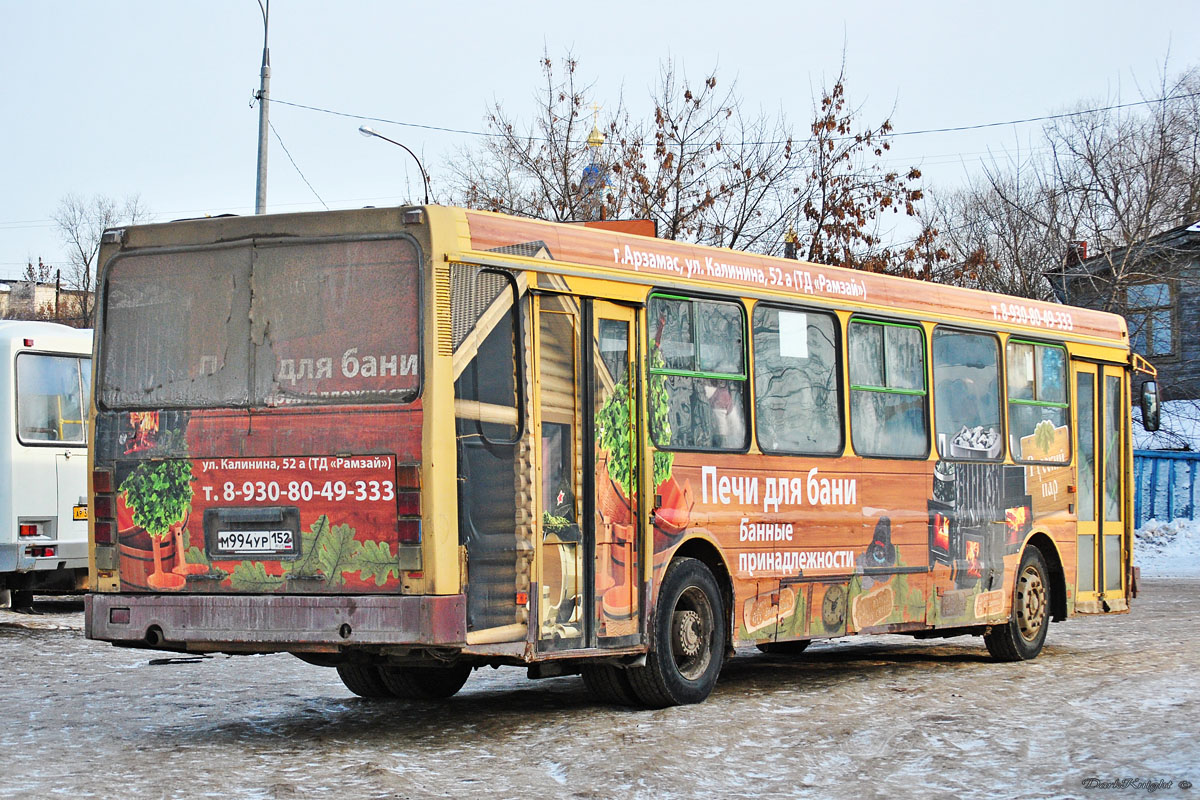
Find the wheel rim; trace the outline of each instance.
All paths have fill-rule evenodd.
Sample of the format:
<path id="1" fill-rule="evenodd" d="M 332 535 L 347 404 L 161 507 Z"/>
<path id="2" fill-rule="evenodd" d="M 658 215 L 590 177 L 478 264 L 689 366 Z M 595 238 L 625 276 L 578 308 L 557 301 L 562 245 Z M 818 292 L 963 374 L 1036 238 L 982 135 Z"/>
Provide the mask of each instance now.
<path id="1" fill-rule="evenodd" d="M 696 680 L 704 674 L 712 659 L 712 636 L 714 625 L 713 611 L 705 594 L 698 587 L 689 587 L 679 598 L 672 616 L 671 637 L 672 655 L 679 674 L 687 680 Z"/>
<path id="2" fill-rule="evenodd" d="M 1017 619 L 1021 636 L 1027 641 L 1031 642 L 1037 639 L 1044 626 L 1047 607 L 1046 588 L 1040 572 L 1033 564 L 1023 570 L 1019 578 L 1017 598 Z"/>

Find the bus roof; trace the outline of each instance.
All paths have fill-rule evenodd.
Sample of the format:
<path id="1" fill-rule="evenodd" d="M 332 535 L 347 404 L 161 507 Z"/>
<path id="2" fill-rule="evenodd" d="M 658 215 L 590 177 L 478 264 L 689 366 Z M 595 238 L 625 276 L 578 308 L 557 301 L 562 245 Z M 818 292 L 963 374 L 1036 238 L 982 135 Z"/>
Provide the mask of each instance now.
<path id="1" fill-rule="evenodd" d="M 947 318 L 968 323 L 1024 329 L 1031 335 L 1089 337 L 1127 347 L 1126 322 L 1120 315 L 941 284 L 720 248 L 702 246 L 580 226 L 518 218 L 489 212 L 465 211 L 468 235 L 460 238 L 463 258 L 484 261 L 519 261 L 524 268 L 548 271 L 545 260 L 556 262 L 553 271 L 571 275 L 571 264 L 586 267 L 580 274 L 596 276 L 596 267 L 605 271 L 605 277 L 653 285 L 721 289 L 752 297 L 769 297 L 843 306 L 852 305 L 888 313 L 909 313 L 924 318 Z"/>
<path id="2" fill-rule="evenodd" d="M 63 347 L 68 342 L 78 346 L 78 352 L 87 352 L 91 350 L 92 333 L 91 329 L 80 329 L 58 323 L 46 321 L 14 320 L 2 320 L 0 324 L 0 343 L 6 344 L 11 341 L 19 339 L 32 339 L 36 342 L 38 338 L 53 339 L 53 347 Z"/>
<path id="3" fill-rule="evenodd" d="M 128 227 L 102 247 L 101 264 L 106 266 L 116 251 L 226 243 L 259 237 L 330 236 L 389 232 L 427 219 L 434 245 L 449 252 L 433 254 L 436 260 L 448 259 L 668 288 L 730 292 L 740 296 L 864 310 L 876 314 L 909 315 L 923 319 L 1009 330 L 1032 337 L 1071 338 L 1128 350 L 1126 321 L 1117 314 L 906 278 L 720 248 L 656 239 L 636 234 L 443 206 L 375 208 L 199 219 Z"/>

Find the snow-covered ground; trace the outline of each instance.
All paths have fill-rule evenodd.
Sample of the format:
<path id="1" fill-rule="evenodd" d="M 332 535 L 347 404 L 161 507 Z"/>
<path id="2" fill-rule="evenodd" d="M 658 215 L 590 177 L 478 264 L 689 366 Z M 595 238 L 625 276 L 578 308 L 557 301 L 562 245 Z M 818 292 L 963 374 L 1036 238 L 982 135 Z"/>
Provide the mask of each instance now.
<path id="1" fill-rule="evenodd" d="M 1164 521 L 1151 519 L 1135 532 L 1134 564 L 1141 567 L 1143 577 L 1200 577 L 1200 520 L 1194 521 L 1183 519 Z M 1200 401 L 1167 401 L 1162 404 L 1161 427 L 1157 433 L 1147 433 L 1140 424 L 1140 409 L 1134 408 L 1132 428 L 1135 448 L 1200 452 Z"/>
<path id="2" fill-rule="evenodd" d="M 1151 520 L 1135 533 L 1134 564 L 1140 566 L 1142 577 L 1200 577 L 1200 522 L 1180 519 L 1169 522 Z"/>

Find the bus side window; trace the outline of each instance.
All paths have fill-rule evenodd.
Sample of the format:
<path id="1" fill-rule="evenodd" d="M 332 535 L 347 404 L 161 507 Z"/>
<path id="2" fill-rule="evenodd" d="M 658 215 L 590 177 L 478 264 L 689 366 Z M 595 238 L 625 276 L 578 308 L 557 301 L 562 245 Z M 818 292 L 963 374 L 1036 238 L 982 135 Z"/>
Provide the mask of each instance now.
<path id="1" fill-rule="evenodd" d="M 858 455 L 900 458 L 925 458 L 928 454 L 927 395 L 925 370 L 924 334 L 921 328 L 914 325 L 855 319 L 848 326 L 848 349 L 852 443 Z"/>
<path id="2" fill-rule="evenodd" d="M 938 328 L 932 336 L 936 443 L 941 458 L 980 460 L 1001 460 L 1004 453 L 999 377 L 999 343 L 995 336 Z"/>
<path id="3" fill-rule="evenodd" d="M 22 352 L 17 358 L 18 434 L 20 441 L 65 442 L 84 443 L 86 434 L 85 411 L 85 392 L 81 378 L 81 358 L 73 356 L 56 356 Z"/>
<path id="4" fill-rule="evenodd" d="M 1018 461 L 1063 463 L 1070 461 L 1069 410 L 1067 396 L 1067 362 L 1065 348 L 1010 338 L 1006 349 L 1009 435 L 1013 458 Z"/>
<path id="5" fill-rule="evenodd" d="M 830 455 L 840 453 L 843 445 L 842 398 L 838 367 L 839 353 L 836 319 L 830 314 L 773 307 L 759 303 L 753 310 L 753 334 L 756 414 L 756 434 L 759 446 L 765 452 Z"/>
<path id="6" fill-rule="evenodd" d="M 748 427 L 746 423 L 747 376 L 744 353 L 745 318 L 740 304 L 653 294 L 649 304 L 651 431 L 655 445 L 683 449 L 743 451 L 748 443 Z M 658 408 L 659 397 L 665 397 L 665 408 Z"/>

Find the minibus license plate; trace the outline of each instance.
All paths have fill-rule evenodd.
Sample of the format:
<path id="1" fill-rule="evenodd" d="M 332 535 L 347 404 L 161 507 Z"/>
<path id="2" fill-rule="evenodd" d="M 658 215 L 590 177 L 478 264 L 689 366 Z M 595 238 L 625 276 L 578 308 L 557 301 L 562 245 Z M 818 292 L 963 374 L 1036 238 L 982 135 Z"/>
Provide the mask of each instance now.
<path id="1" fill-rule="evenodd" d="M 239 530 L 235 531 L 218 531 L 216 552 L 223 554 L 248 555 L 259 554 L 291 554 L 295 551 L 294 534 L 292 530 Z"/>
<path id="2" fill-rule="evenodd" d="M 73 520 L 88 520 L 88 505 L 77 505 L 73 507 Z"/>

